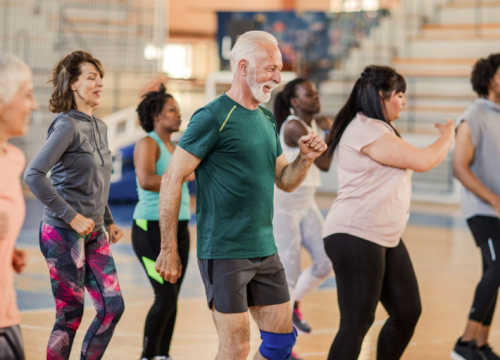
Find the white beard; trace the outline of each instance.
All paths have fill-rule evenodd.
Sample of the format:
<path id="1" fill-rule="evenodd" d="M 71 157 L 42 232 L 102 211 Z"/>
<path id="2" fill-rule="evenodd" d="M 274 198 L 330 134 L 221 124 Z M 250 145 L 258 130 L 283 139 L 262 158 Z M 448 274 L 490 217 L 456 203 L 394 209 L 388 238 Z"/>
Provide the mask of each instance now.
<path id="1" fill-rule="evenodd" d="M 266 103 L 270 101 L 272 92 L 275 86 L 274 82 L 270 81 L 263 83 L 256 83 L 256 73 L 252 68 L 249 72 L 249 76 L 247 81 L 251 91 L 256 100 L 260 103 Z M 270 87 L 270 92 L 266 94 L 264 90 L 265 85 L 266 86 Z"/>

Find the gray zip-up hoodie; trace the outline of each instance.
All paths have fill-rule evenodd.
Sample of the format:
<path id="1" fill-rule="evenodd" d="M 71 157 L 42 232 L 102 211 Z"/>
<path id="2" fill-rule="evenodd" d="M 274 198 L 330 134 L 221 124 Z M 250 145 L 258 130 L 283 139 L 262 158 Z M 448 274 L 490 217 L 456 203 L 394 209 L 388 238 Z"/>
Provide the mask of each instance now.
<path id="1" fill-rule="evenodd" d="M 71 229 L 69 223 L 78 213 L 94 221 L 96 230 L 101 229 L 103 224 L 108 225 L 114 223 L 111 213 L 107 204 L 109 192 L 112 163 L 112 156 L 108 147 L 107 136 L 107 127 L 103 121 L 87 115 L 77 110 L 72 110 L 68 112 L 59 114 L 52 123 L 49 128 L 46 142 L 27 167 L 25 174 L 25 181 L 33 193 L 45 206 L 42 221 L 51 225 Z M 50 180 L 46 176 L 50 170 Z"/>

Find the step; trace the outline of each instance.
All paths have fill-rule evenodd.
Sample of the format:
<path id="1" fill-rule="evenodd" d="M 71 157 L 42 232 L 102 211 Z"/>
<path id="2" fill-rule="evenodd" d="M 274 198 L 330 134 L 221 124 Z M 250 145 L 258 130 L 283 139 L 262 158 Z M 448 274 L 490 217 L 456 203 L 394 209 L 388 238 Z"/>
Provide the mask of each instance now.
<path id="1" fill-rule="evenodd" d="M 445 34 L 437 34 L 433 33 L 431 34 L 425 33 L 414 37 L 409 40 L 418 41 L 440 41 L 459 42 L 466 41 L 487 40 L 494 41 L 500 39 L 500 31 L 496 34 L 480 32 L 459 33 Z"/>
<path id="2" fill-rule="evenodd" d="M 470 96 L 476 96 L 472 89 L 469 78 L 440 78 L 436 77 L 432 78 L 426 78 L 418 77 L 416 78 L 406 78 L 407 82 L 407 93 L 409 94 L 413 93 L 418 94 L 440 94 Z"/>
<path id="3" fill-rule="evenodd" d="M 500 23 L 492 23 L 488 24 L 444 24 L 446 25 L 428 24 L 423 26 L 422 31 L 421 37 L 426 38 L 435 38 L 455 36 L 500 36 Z"/>
<path id="4" fill-rule="evenodd" d="M 398 73 L 399 72 L 406 78 L 434 78 L 438 77 L 445 78 L 469 78 L 471 71 L 463 69 L 434 69 L 436 70 L 430 69 L 398 69 Z"/>
<path id="5" fill-rule="evenodd" d="M 429 59 L 395 58 L 393 61 L 393 67 L 399 72 L 405 76 L 410 77 L 429 77 L 433 76 L 444 77 L 469 77 L 473 66 L 476 60 L 474 59 Z"/>
<path id="6" fill-rule="evenodd" d="M 475 94 L 472 89 L 469 78 L 461 77 L 462 78 L 432 77 L 415 77 L 407 76 L 405 77 L 407 84 L 407 94 L 420 94 L 421 96 L 425 96 L 425 94 L 442 94 L 442 96 L 447 96 L 454 97 L 458 96 L 471 97 L 475 97 Z M 357 77 L 353 77 L 345 80 L 329 80 L 322 83 L 320 89 L 320 94 L 323 99 L 345 94 L 349 94 L 353 87 Z"/>
<path id="7" fill-rule="evenodd" d="M 440 96 L 439 94 L 429 95 L 413 93 L 407 91 L 406 95 L 407 103 L 405 109 L 410 112 L 415 112 L 421 114 L 443 114 L 446 116 L 456 116 L 462 113 L 464 110 L 475 98 L 473 94 L 454 96 Z M 324 113 L 336 113 L 345 103 L 352 89 L 346 89 L 346 91 L 335 94 L 321 95 L 322 111 Z"/>
<path id="8" fill-rule="evenodd" d="M 434 40 L 420 39 L 412 41 L 410 47 L 411 57 L 418 58 L 452 58 L 465 59 L 486 57 L 491 53 L 500 50 L 500 36 L 494 39 L 474 38 L 447 40 Z"/>
<path id="9" fill-rule="evenodd" d="M 472 93 L 468 94 L 454 94 L 432 93 L 425 93 L 407 92 L 406 97 L 407 101 L 415 101 L 419 103 L 430 100 L 431 101 L 435 101 L 444 104 L 445 102 L 454 103 L 454 105 L 462 106 L 465 103 L 469 103 L 475 100 L 477 98 Z"/>
<path id="10" fill-rule="evenodd" d="M 437 23 L 445 25 L 450 24 L 483 24 L 496 23 L 500 18 L 500 2 L 495 2 L 490 4 L 490 6 L 484 6 L 476 9 L 474 6 L 454 6 L 446 5 L 437 10 L 435 18 Z"/>
<path id="11" fill-rule="evenodd" d="M 454 8 L 474 8 L 478 6 L 483 7 L 495 7 L 500 6 L 500 1 L 498 0 L 454 0 L 450 2 L 438 6 L 443 9 Z"/>
<path id="12" fill-rule="evenodd" d="M 476 58 L 394 58 L 392 63 L 399 65 L 428 65 L 426 66 L 433 65 L 447 65 L 445 66 L 454 65 L 461 66 L 468 65 L 472 65 L 476 60 Z"/>

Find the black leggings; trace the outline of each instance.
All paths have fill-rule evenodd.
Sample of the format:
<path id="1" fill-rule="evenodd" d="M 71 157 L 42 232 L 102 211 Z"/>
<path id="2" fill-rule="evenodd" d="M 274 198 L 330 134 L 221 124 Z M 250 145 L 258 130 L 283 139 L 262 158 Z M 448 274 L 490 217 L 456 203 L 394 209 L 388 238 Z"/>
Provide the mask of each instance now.
<path id="1" fill-rule="evenodd" d="M 178 231 L 177 235 L 178 245 L 178 250 L 182 267 L 182 274 L 176 283 L 165 282 L 161 283 L 153 277 L 148 276 L 155 293 L 155 300 L 147 316 L 145 323 L 142 358 L 152 358 L 156 356 L 168 356 L 176 318 L 177 310 L 177 302 L 180 289 L 185 273 L 188 261 L 190 241 L 188 227 L 188 221 L 178 221 Z M 160 252 L 161 242 L 161 236 L 158 221 L 147 221 L 147 232 L 137 225 L 135 220 L 132 227 L 132 241 L 134 250 L 141 263 L 147 272 L 143 258 L 144 257 L 155 262 Z"/>
<path id="2" fill-rule="evenodd" d="M 468 219 L 468 224 L 471 231 L 477 244 L 480 248 L 482 256 L 483 268 L 483 274 L 481 279 L 476 288 L 473 304 L 470 312 L 469 319 L 479 322 L 484 326 L 490 326 L 494 314 L 497 298 L 498 290 L 500 286 L 500 219 L 496 217 L 486 216 L 475 216 Z"/>
<path id="3" fill-rule="evenodd" d="M 0 328 L 0 360 L 24 360 L 25 358 L 22 341 L 20 329 L 18 325 L 5 328 Z"/>
<path id="4" fill-rule="evenodd" d="M 361 238 L 343 233 L 330 235 L 324 239 L 326 252 L 332 262 L 336 276 L 340 314 L 340 327 L 329 352 L 328 360 L 354 360 L 358 358 L 363 340 L 374 320 L 377 305 L 380 300 L 390 316 L 379 334 L 377 353 L 377 360 L 395 360 L 400 359 L 412 336 L 421 312 L 421 305 L 417 281 L 407 249 L 402 241 L 394 248 L 387 248 Z"/>

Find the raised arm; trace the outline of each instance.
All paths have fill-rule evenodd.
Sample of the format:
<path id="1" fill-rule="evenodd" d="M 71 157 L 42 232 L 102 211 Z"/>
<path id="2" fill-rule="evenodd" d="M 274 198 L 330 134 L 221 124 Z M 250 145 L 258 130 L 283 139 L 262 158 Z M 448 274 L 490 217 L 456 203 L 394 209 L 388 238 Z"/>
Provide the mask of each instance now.
<path id="1" fill-rule="evenodd" d="M 319 157 L 322 153 L 326 151 L 327 147 L 326 143 L 313 131 L 308 134 L 301 137 L 298 142 L 300 152 L 296 159 L 292 163 L 288 163 L 283 153 L 278 157 L 276 162 L 275 181 L 276 185 L 282 190 L 287 192 L 291 192 L 299 186 L 304 180 L 311 165 L 315 159 Z"/>
<path id="2" fill-rule="evenodd" d="M 454 128 L 452 120 L 447 119 L 447 123 L 434 125 L 439 129 L 441 135 L 435 142 L 423 149 L 421 149 L 403 140 L 391 132 L 381 136 L 373 142 L 363 147 L 361 151 L 377 162 L 385 165 L 403 169 L 409 169 L 418 172 L 425 172 L 431 170 L 444 160 L 450 149 L 454 139 Z"/>
<path id="3" fill-rule="evenodd" d="M 299 147 L 299 139 L 303 136 L 307 135 L 308 131 L 304 125 L 298 121 L 293 120 L 288 122 L 286 126 L 282 131 L 284 131 L 284 139 L 286 144 L 291 147 Z M 314 164 L 322 171 L 328 171 L 330 167 L 331 163 L 331 157 L 328 156 L 328 152 L 324 152 L 314 160 Z M 323 124 L 323 122 L 320 123 Z"/>
<path id="4" fill-rule="evenodd" d="M 180 276 L 182 268 L 179 257 L 177 245 L 177 227 L 182 193 L 181 189 L 183 184 L 198 166 L 201 160 L 184 149 L 177 147 L 162 178 L 160 190 L 159 210 L 161 237 L 161 251 L 157 259 L 155 269 L 168 282 L 175 283 Z"/>
<path id="5" fill-rule="evenodd" d="M 325 137 L 324 139 L 325 143 L 328 143 L 328 139 L 333 123 L 333 119 L 325 116 L 320 116 L 315 119 L 317 124 L 325 133 Z M 314 162 L 318 167 L 321 171 L 325 171 L 325 172 L 329 171 L 332 162 L 332 158 L 329 154 L 329 152 L 325 152 L 318 157 Z"/>
<path id="6" fill-rule="evenodd" d="M 500 197 L 487 188 L 476 176 L 469 168 L 474 156 L 474 147 L 471 139 L 469 125 L 464 121 L 458 126 L 453 161 L 453 174 L 462 184 L 466 188 L 478 197 L 492 206 L 500 217 Z"/>

